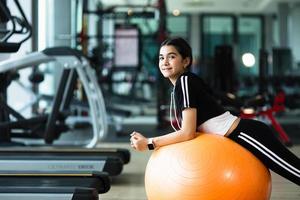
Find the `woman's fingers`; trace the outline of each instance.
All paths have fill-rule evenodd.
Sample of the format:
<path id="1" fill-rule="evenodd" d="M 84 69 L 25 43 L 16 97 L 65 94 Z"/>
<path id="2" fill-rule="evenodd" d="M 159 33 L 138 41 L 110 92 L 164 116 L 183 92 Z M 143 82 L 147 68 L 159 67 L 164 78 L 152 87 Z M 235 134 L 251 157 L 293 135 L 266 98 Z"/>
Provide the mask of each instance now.
<path id="1" fill-rule="evenodd" d="M 142 135 L 141 133 L 134 131 L 129 135 L 131 136 L 130 139 L 130 143 L 131 147 L 135 149 L 135 150 L 142 151 L 146 149 L 147 147 L 147 138 Z"/>
<path id="2" fill-rule="evenodd" d="M 130 142 L 131 147 L 135 149 L 136 149 L 136 144 L 138 139 L 139 138 L 134 135 L 136 135 L 134 131 L 131 135 Z"/>
<path id="3" fill-rule="evenodd" d="M 132 137 L 143 137 L 143 135 L 141 133 L 134 131 L 129 135 Z"/>
<path id="4" fill-rule="evenodd" d="M 135 149 L 136 149 L 136 145 L 134 140 L 132 139 L 130 139 L 130 146 Z"/>

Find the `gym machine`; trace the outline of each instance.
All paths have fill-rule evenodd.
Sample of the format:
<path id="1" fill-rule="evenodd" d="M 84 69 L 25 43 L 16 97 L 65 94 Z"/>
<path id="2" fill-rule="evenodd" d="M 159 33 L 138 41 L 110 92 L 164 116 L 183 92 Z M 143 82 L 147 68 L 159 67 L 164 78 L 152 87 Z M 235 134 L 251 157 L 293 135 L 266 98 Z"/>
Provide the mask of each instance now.
<path id="1" fill-rule="evenodd" d="M 15 129 L 22 129 L 26 132 L 34 133 L 29 130 L 31 126 L 38 123 L 42 124 L 46 124 L 45 126 L 43 135 L 44 139 L 47 144 L 52 144 L 54 140 L 58 137 L 61 132 L 56 129 L 55 125 L 59 124 L 59 116 L 63 115 L 68 106 L 70 105 L 74 87 L 74 82 L 76 71 L 83 86 L 86 93 L 89 110 L 90 120 L 92 125 L 93 137 L 85 147 L 94 147 L 96 143 L 106 136 L 107 130 L 107 120 L 105 106 L 101 91 L 96 81 L 96 78 L 92 70 L 89 66 L 88 62 L 85 58 L 81 56 L 79 52 L 70 48 L 64 47 L 60 48 L 55 48 L 47 49 L 41 52 L 37 52 L 31 53 L 23 57 L 15 59 L 14 58 L 0 62 L 0 73 L 3 73 L 14 70 L 18 70 L 30 66 L 36 66 L 40 64 L 55 61 L 64 68 L 58 89 L 55 95 L 53 105 L 50 114 L 45 116 L 26 119 L 7 105 L 1 104 L 4 111 L 7 115 L 11 115 L 17 119 L 14 123 L 9 119 L 0 124 L 0 127 L 4 129 L 6 127 L 11 133 Z"/>
<path id="2" fill-rule="evenodd" d="M 51 155 L 54 149 L 44 148 L 20 148 L 9 147 L 1 149 L 2 167 L 0 171 L 0 199 L 15 200 L 20 198 L 33 200 L 37 199 L 74 200 L 95 200 L 99 199 L 99 194 L 107 192 L 110 188 L 110 183 L 109 174 L 101 171 L 107 171 L 112 175 L 121 173 L 123 163 L 129 162 L 129 152 L 108 150 L 108 157 L 101 156 L 106 150 L 95 150 L 85 151 L 82 149 L 56 149 L 56 152 Z M 57 61 L 52 55 L 51 51 L 46 50 L 42 53 L 34 53 L 27 57 L 25 55 L 25 60 L 19 59 L 1 62 L 0 73 L 0 77 L 2 81 L 0 87 L 0 98 L 1 102 L 0 111 L 0 120 L 2 124 L 1 134 L 6 134 L 9 143 L 13 127 L 12 124 L 17 125 L 19 129 L 30 130 L 30 125 L 43 124 L 45 132 L 43 136 L 46 143 L 51 144 L 60 134 L 62 130 L 56 131 L 58 114 L 61 108 L 58 99 L 65 96 L 56 98 L 52 112 L 48 115 L 27 120 L 20 114 L 6 104 L 6 90 L 12 79 L 11 74 L 11 70 L 17 70 L 24 67 L 33 66 L 45 62 Z M 20 48 L 21 44 L 31 36 L 31 27 L 26 18 L 18 1 L 14 1 L 23 19 L 11 15 L 9 10 L 4 1 L 0 0 L 0 23 L 12 22 L 12 31 L 5 28 L 0 30 L 0 52 L 16 52 Z M 79 73 L 86 83 L 91 85 L 85 87 L 93 92 L 94 98 L 88 101 L 89 105 L 93 106 L 91 117 L 97 117 L 98 112 L 93 112 L 103 102 L 98 103 L 95 99 L 99 97 L 99 90 L 98 85 L 92 86 L 93 78 L 93 72 L 86 72 L 90 69 L 74 69 L 79 61 L 81 67 L 85 67 L 81 61 L 85 62 L 87 61 L 74 51 L 65 49 L 68 53 L 64 57 L 72 56 L 75 58 L 71 62 L 72 69 L 64 70 L 64 77 L 68 79 L 68 75 L 71 71 Z M 106 130 L 105 123 L 105 112 L 100 108 L 103 114 L 99 124 L 93 124 L 93 131 L 94 135 L 90 143 L 85 146 L 89 147 L 93 147 L 104 134 Z M 10 42 L 9 39 L 16 34 L 27 34 L 27 36 L 18 42 Z M 11 115 L 21 123 L 11 123 L 9 115 Z M 69 68 L 68 62 L 63 62 L 63 68 Z M 16 172 L 11 166 L 21 166 Z M 61 161 L 69 162 L 70 165 L 65 164 Z M 36 61 L 34 55 L 39 55 Z M 113 162 L 117 168 L 111 166 Z M 16 24 L 21 28 L 17 30 Z M 28 159 L 35 157 L 36 160 Z M 117 152 L 116 156 L 113 152 Z"/>
<path id="3" fill-rule="evenodd" d="M 89 147 L 94 147 L 98 141 L 105 137 L 107 132 L 107 120 L 104 100 L 100 89 L 97 83 L 95 75 L 94 76 L 93 71 L 89 66 L 88 62 L 78 51 L 66 47 L 46 49 L 44 51 L 31 53 L 21 58 L 14 58 L 0 62 L 0 73 L 2 73 L 11 70 L 18 70 L 30 66 L 36 66 L 42 63 L 52 62 L 55 61 L 68 70 L 64 70 L 61 79 L 63 82 L 59 86 L 52 109 L 50 116 L 46 116 L 46 126 L 44 134 L 44 139 L 47 144 L 51 144 L 57 137 L 54 133 L 55 126 L 58 122 L 56 121 L 64 110 L 70 100 L 71 96 L 69 92 L 64 93 L 64 91 L 68 90 L 72 87 L 71 83 L 73 78 L 72 74 L 77 73 L 86 93 L 89 107 L 90 108 L 89 113 L 93 131 L 93 137 L 86 146 Z M 45 117 L 30 119 L 29 118 L 27 126 L 41 122 L 41 123 L 45 123 Z M 14 112 L 8 112 L 11 114 L 22 122 L 22 124 L 26 124 L 26 120 Z M 6 125 L 8 129 L 16 124 L 4 124 L 2 127 Z M 5 109 L 10 111 L 13 109 Z M 62 100 L 64 104 L 61 105 Z"/>
<path id="4" fill-rule="evenodd" d="M 107 109 L 110 119 L 111 124 L 115 126 L 117 136 L 128 136 L 128 133 L 123 131 L 122 127 L 124 118 L 128 118 L 131 115 L 142 115 L 154 109 L 155 104 L 151 94 L 152 90 L 150 84 L 154 84 L 154 76 L 149 76 L 147 68 L 141 65 L 142 57 L 149 58 L 148 54 L 145 56 L 141 54 L 142 46 L 141 40 L 147 37 L 151 45 L 153 45 L 156 35 L 151 33 L 146 36 L 142 35 L 138 23 L 130 23 L 130 19 L 139 18 L 150 19 L 154 20 L 160 18 L 161 20 L 158 6 L 149 4 L 143 5 L 118 5 L 109 7 L 105 7 L 101 2 L 97 2 L 92 10 L 88 1 L 83 1 L 82 3 L 78 3 L 76 7 L 79 13 L 77 19 L 84 19 L 89 16 L 87 19 L 97 19 L 97 32 L 90 31 L 87 27 L 88 25 L 87 20 L 79 20 L 84 23 L 81 25 L 82 29 L 76 36 L 77 45 L 82 47 L 83 51 L 90 59 L 98 74 L 98 80 L 102 87 L 102 91 L 105 96 L 111 103 Z M 96 46 L 92 51 L 92 54 L 88 53 L 88 46 L 91 42 L 95 42 Z M 107 30 L 103 29 L 106 22 L 113 20 L 108 26 Z M 149 66 L 153 67 L 152 62 L 154 61 L 150 57 L 151 63 Z M 136 104 L 140 105 L 137 108 Z"/>
<path id="5" fill-rule="evenodd" d="M 110 180 L 108 175 L 104 173 L 100 173 L 84 172 L 81 173 L 77 172 L 71 172 L 67 173 L 58 171 L 53 173 L 40 173 L 40 174 L 28 172 L 26 173 L 15 172 L 11 171 L 13 172 L 7 173 L 0 172 L 0 199 L 11 200 L 18 200 L 20 197 L 25 200 L 41 200 L 39 199 L 48 200 L 99 200 L 99 194 L 108 192 L 110 188 Z"/>
<path id="6" fill-rule="evenodd" d="M 42 130 L 46 131 L 43 136 L 46 143 L 51 144 L 57 138 L 60 132 L 58 134 L 54 126 L 58 124 L 57 120 L 60 113 L 62 114 L 71 101 L 72 88 L 74 87 L 74 75 L 76 71 L 81 81 L 86 93 L 88 104 L 90 109 L 89 113 L 93 128 L 93 137 L 86 146 L 88 149 L 78 148 L 59 148 L 59 150 L 55 150 L 50 148 L 44 148 L 44 151 L 39 148 L 34 148 L 30 150 L 24 146 L 24 150 L 21 146 L 18 151 L 14 153 L 21 155 L 23 151 L 28 151 L 43 154 L 46 152 L 52 153 L 51 152 L 56 151 L 56 156 L 61 155 L 65 152 L 75 152 L 88 155 L 92 152 L 95 154 L 100 154 L 104 157 L 110 157 L 114 156 L 119 158 L 124 165 L 130 161 L 130 155 L 128 149 L 118 149 L 114 150 L 109 148 L 108 149 L 98 148 L 91 150 L 90 148 L 95 147 L 95 145 L 105 137 L 107 132 L 107 123 L 105 106 L 102 94 L 97 82 L 94 74 L 86 59 L 77 51 L 67 47 L 59 47 L 43 50 L 45 51 L 31 53 L 21 58 L 13 58 L 0 63 L 0 73 L 6 72 L 12 70 L 16 70 L 31 66 L 37 66 L 38 64 L 56 61 L 59 64 L 71 71 L 63 71 L 62 80 L 60 84 L 54 100 L 52 110 L 48 116 L 43 116 L 42 120 L 36 117 L 34 125 L 46 123 L 46 127 Z M 0 127 L 3 130 L 13 130 L 13 128 L 17 128 L 17 129 L 29 127 L 32 123 L 32 119 L 21 119 L 20 121 L 0 123 Z M 16 116 L 15 112 L 9 112 L 15 116 Z M 10 151 L 8 147 L 5 151 Z"/>
<path id="7" fill-rule="evenodd" d="M 129 153 L 125 149 L 122 153 L 119 149 L 108 149 L 94 148 L 90 149 L 68 148 L 55 148 L 41 147 L 37 148 L 19 147 L 15 148 L 7 147 L 5 148 L 0 148 L 0 171 L 4 171 L 8 172 L 13 171 L 21 171 L 26 174 L 29 171 L 35 171 L 39 173 L 54 172 L 58 170 L 67 172 L 70 171 L 75 170 L 79 172 L 88 170 L 95 171 L 105 172 L 112 176 L 119 175 L 123 169 L 123 164 L 127 164 L 129 161 Z"/>

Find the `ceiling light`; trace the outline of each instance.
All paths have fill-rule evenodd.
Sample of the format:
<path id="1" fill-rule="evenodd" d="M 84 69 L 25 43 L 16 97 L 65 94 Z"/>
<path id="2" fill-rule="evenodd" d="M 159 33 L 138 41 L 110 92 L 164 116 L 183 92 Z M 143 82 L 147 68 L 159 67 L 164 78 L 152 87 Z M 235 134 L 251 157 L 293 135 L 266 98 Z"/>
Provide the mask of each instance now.
<path id="1" fill-rule="evenodd" d="M 243 64 L 247 67 L 253 67 L 255 63 L 255 58 L 253 54 L 251 53 L 246 53 L 242 55 L 242 60 Z"/>
<path id="2" fill-rule="evenodd" d="M 129 17 L 130 16 L 133 14 L 133 10 L 132 9 L 128 9 L 127 13 Z"/>
<path id="3" fill-rule="evenodd" d="M 174 16 L 179 16 L 181 12 L 180 11 L 179 9 L 174 9 L 172 13 L 173 13 Z"/>

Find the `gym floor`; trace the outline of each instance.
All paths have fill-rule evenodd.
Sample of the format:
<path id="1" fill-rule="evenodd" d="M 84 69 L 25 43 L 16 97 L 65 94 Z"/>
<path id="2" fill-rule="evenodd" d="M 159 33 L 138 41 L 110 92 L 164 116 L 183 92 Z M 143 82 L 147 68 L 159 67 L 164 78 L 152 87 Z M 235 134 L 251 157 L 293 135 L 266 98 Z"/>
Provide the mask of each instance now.
<path id="1" fill-rule="evenodd" d="M 146 165 L 148 160 L 152 153 L 148 151 L 142 153 L 132 150 L 129 145 L 129 135 L 125 135 L 120 137 L 114 138 L 114 141 L 120 141 L 118 142 L 107 142 L 99 144 L 99 146 L 106 146 L 113 147 L 126 148 L 130 149 L 131 153 L 131 159 L 130 163 L 124 166 L 124 170 L 122 174 L 116 177 L 112 177 L 112 183 L 110 191 L 108 193 L 100 195 L 100 200 L 147 200 L 144 185 L 144 174 Z M 271 200 L 300 200 L 300 191 L 298 186 L 286 180 L 275 173 L 271 172 L 272 174 L 272 193 Z M 300 122 L 300 116 L 297 112 L 297 114 L 285 115 L 279 118 L 278 119 L 291 138 L 294 143 L 294 145 L 289 149 L 293 152 L 300 158 Z M 138 126 L 134 126 L 134 124 L 130 124 L 129 126 L 124 126 L 124 130 L 128 132 L 128 134 L 133 130 L 144 132 L 152 133 L 156 132 L 155 127 L 148 124 L 143 125 L 140 121 Z M 143 117 L 138 117 L 139 119 L 143 119 Z M 164 133 L 164 131 L 159 131 L 160 133 Z"/>

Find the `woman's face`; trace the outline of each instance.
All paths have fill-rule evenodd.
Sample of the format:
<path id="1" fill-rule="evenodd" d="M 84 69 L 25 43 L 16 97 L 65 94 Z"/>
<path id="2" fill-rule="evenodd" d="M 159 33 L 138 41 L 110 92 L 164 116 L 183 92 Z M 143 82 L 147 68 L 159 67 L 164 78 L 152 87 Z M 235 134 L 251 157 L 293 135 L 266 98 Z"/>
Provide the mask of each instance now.
<path id="1" fill-rule="evenodd" d="M 176 81 L 179 76 L 184 72 L 190 61 L 190 58 L 187 58 L 183 59 L 181 55 L 179 53 L 174 46 L 170 45 L 165 45 L 160 48 L 159 59 L 159 67 L 161 72 L 165 78 L 169 78 L 174 85 Z"/>

